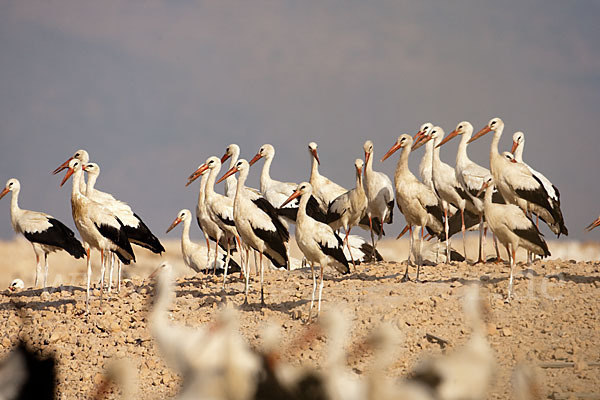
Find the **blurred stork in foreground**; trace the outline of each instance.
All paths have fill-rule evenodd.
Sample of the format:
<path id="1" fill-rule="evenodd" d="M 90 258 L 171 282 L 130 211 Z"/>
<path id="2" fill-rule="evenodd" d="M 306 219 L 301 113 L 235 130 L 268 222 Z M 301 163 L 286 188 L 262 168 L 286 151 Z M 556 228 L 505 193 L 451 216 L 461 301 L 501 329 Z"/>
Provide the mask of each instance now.
<path id="1" fill-rule="evenodd" d="M 48 268 L 48 254 L 59 250 L 64 250 L 77 259 L 82 258 L 85 254 L 82 244 L 76 239 L 72 230 L 71 230 L 61 222 L 50 215 L 40 212 L 21 209 L 18 204 L 18 199 L 20 191 L 20 183 L 17 179 L 13 178 L 8 180 L 4 188 L 0 193 L 0 199 L 10 192 L 12 192 L 10 207 L 11 224 L 16 233 L 21 233 L 32 245 L 36 258 L 36 266 L 35 285 L 37 288 L 38 282 L 38 278 L 41 273 L 41 260 L 43 257 L 44 263 L 44 270 L 43 287 L 46 291 Z"/>

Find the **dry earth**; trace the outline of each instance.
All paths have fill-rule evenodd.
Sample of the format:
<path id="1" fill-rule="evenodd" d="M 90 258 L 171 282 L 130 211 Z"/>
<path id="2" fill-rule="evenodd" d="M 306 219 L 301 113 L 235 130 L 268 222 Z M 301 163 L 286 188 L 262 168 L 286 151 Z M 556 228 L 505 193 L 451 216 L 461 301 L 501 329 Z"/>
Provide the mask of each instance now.
<path id="1" fill-rule="evenodd" d="M 464 263 L 423 268 L 420 283 L 400 281 L 405 267 L 406 241 L 386 241 L 380 248 L 387 262 L 359 266 L 358 271 L 342 277 L 331 271 L 325 275 L 324 310 L 341 310 L 348 318 L 351 328 L 351 347 L 382 321 L 394 323 L 402 334 L 401 346 L 397 350 L 396 361 L 387 373 L 393 377 L 405 375 L 422 357 L 452 351 L 467 340 L 469 334 L 461 308 L 461 299 L 469 283 L 481 284 L 481 296 L 489 306 L 487 325 L 488 337 L 497 357 L 497 373 L 488 398 L 512 398 L 511 375 L 516 365 L 524 363 L 534 366 L 539 376 L 543 398 L 600 398 L 600 346 L 599 296 L 600 292 L 600 266 L 597 245 L 551 244 L 551 252 L 569 259 L 537 261 L 531 267 L 519 265 L 515 287 L 516 297 L 510 305 L 504 303 L 508 280 L 508 266 L 501 264 L 472 265 Z M 198 326 L 212 320 L 220 305 L 227 303 L 238 305 L 243 302 L 243 284 L 236 273 L 225 293 L 220 290 L 221 277 L 190 274 L 181 263 L 178 242 L 167 242 L 167 255 L 160 258 L 139 249 L 137 266 L 126 269 L 132 280 L 119 294 L 104 302 L 101 316 L 97 289 L 88 318 L 83 316 L 85 292 L 82 286 L 86 263 L 58 253 L 50 256 L 50 294 L 40 298 L 40 290 L 26 289 L 16 293 L 0 291 L 0 360 L 21 336 L 44 354 L 54 354 L 58 361 L 58 399 L 89 398 L 101 380 L 104 367 L 113 358 L 128 358 L 137 368 L 140 397 L 151 399 L 169 398 L 177 393 L 180 378 L 162 361 L 146 323 L 152 292 L 150 282 L 144 279 L 161 259 L 171 260 L 178 276 L 176 288 L 177 296 L 171 315 L 173 320 L 191 326 Z M 240 311 L 241 333 L 253 347 L 260 344 L 260 331 L 265 321 L 273 321 L 282 327 L 285 344 L 303 332 L 312 283 L 309 271 L 303 269 L 290 272 L 270 271 L 266 274 L 266 308 L 258 306 L 257 282 L 253 283 L 250 305 Z M 21 277 L 30 287 L 34 276 L 33 253 L 27 241 L 0 242 L 0 286 L 5 288 L 14 277 Z M 304 348 L 287 350 L 282 358 L 294 364 L 320 365 L 325 356 L 327 337 L 320 337 Z M 371 357 L 367 354 L 350 360 L 350 368 L 358 377 L 368 368 Z M 425 339 L 427 332 L 450 342 L 446 349 Z M 120 393 L 115 389 L 108 397 L 117 399 Z M 470 243 L 469 254 L 476 252 Z M 588 258 L 595 261 L 575 261 Z"/>

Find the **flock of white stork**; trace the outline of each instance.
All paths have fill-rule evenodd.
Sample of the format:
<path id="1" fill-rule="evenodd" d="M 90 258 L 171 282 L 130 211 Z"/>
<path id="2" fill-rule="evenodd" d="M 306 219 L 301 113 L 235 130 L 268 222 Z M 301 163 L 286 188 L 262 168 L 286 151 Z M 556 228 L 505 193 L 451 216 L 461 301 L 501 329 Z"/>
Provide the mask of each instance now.
<path id="1" fill-rule="evenodd" d="M 233 251 L 239 251 L 247 301 L 250 271 L 249 249 L 259 254 L 261 303 L 264 304 L 263 275 L 263 255 L 277 268 L 290 269 L 288 223 L 296 224 L 295 236 L 298 246 L 311 267 L 313 283 L 311 306 L 312 312 L 317 286 L 314 264 L 320 265 L 318 307 L 320 311 L 324 267 L 329 266 L 344 274 L 350 271 L 349 264 L 382 259 L 375 247 L 384 232 L 384 225 L 392 222 L 394 199 L 405 218 L 410 235 L 410 249 L 404 278 L 408 280 L 408 265 L 417 265 L 416 281 L 423 262 L 424 231 L 445 243 L 446 253 L 436 254 L 436 261 L 451 262 L 450 237 L 460 230 L 463 235 L 463 249 L 466 258 L 465 231 L 479 226 L 480 236 L 478 262 L 484 262 L 485 230 L 491 228 L 498 258 L 497 238 L 506 249 L 510 264 L 510 275 L 507 300 L 511 299 L 516 250 L 520 247 L 527 249 L 529 262 L 532 255 L 547 256 L 551 254 L 532 216 L 545 222 L 556 235 L 568 234 L 561 211 L 559 191 L 547 178 L 523 162 L 524 133 L 514 133 L 511 152 L 499 153 L 498 146 L 505 125 L 500 118 L 494 118 L 473 137 L 473 125 L 463 120 L 445 139 L 443 129 L 430 123 L 423 124 L 416 135 L 402 134 L 380 161 L 387 160 L 397 149 L 402 149 L 394 176 L 395 186 L 386 175 L 373 169 L 374 147 L 370 140 L 364 143 L 365 160 L 355 160 L 356 187 L 349 191 L 321 175 L 316 142 L 309 143 L 308 148 L 312 163 L 310 181 L 298 184 L 273 180 L 269 173 L 276 149 L 270 144 L 263 145 L 250 162 L 239 158 L 240 148 L 234 144 L 228 146 L 222 158 L 211 156 L 190 175 L 186 186 L 201 176 L 196 216 L 206 240 L 206 253 L 188 238 L 192 215 L 188 209 L 181 210 L 167 232 L 183 221 L 182 250 L 185 264 L 196 271 L 207 270 L 211 264 L 210 241 L 215 243 L 213 269 L 224 266 L 224 287 L 229 267 L 237 265 L 230 256 Z M 83 246 L 69 228 L 48 214 L 20 209 L 17 202 L 21 183 L 16 179 L 10 179 L 0 194 L 0 198 L 12 191 L 11 220 L 14 231 L 22 234 L 32 243 L 37 262 L 35 286 L 44 263 L 44 289 L 46 285 L 48 267 L 47 254 L 62 248 L 76 258 L 87 257 L 87 286 L 86 307 L 88 311 L 91 273 L 90 248 L 97 249 L 101 255 L 101 294 L 104 288 L 104 276 L 109 260 L 108 291 L 110 295 L 115 258 L 118 265 L 119 276 L 117 286 L 120 291 L 121 263 L 128 264 L 136 259 L 131 244 L 135 244 L 161 254 L 165 248 L 127 204 L 94 188 L 101 168 L 90 161 L 86 150 L 79 150 L 53 172 L 68 169 L 61 186 L 72 176 L 71 202 L 73 219 L 83 242 Z M 490 170 L 471 162 L 467 154 L 467 145 L 489 132 L 494 132 L 490 150 Z M 440 160 L 440 147 L 460 134 L 461 138 L 454 169 Z M 262 158 L 264 162 L 260 178 L 260 191 L 245 186 L 250 167 Z M 426 150 L 420 165 L 421 181 L 408 168 L 409 153 L 424 145 Z M 358 225 L 371 232 L 371 244 L 349 232 Z M 222 163 L 230 158 L 230 169 L 217 181 Z M 225 180 L 225 196 L 215 192 L 215 184 Z M 600 217 L 586 228 L 600 226 Z M 344 240 L 338 233 L 344 227 Z"/>

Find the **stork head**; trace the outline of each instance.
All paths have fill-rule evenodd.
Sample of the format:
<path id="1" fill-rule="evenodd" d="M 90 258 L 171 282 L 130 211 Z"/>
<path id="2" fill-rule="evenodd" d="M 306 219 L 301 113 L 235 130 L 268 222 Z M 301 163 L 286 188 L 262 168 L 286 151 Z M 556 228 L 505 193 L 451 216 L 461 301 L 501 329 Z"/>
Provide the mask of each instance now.
<path id="1" fill-rule="evenodd" d="M 396 142 L 388 151 L 383 157 L 381 160 L 382 162 L 386 160 L 388 158 L 396 151 L 401 148 L 411 148 L 413 144 L 414 141 L 412 136 L 408 134 L 402 134 L 397 138 Z"/>
<path id="2" fill-rule="evenodd" d="M 247 175 L 248 171 L 249 171 L 250 165 L 247 160 L 243 159 L 241 159 L 229 170 L 219 179 L 218 179 L 216 183 L 219 183 L 226 179 L 237 172 Z"/>
<path id="3" fill-rule="evenodd" d="M 230 144 L 229 147 L 228 145 L 224 154 L 221 159 L 221 162 L 224 163 L 228 158 L 232 157 L 239 156 L 240 150 L 239 146 L 236 144 Z"/>
<path id="4" fill-rule="evenodd" d="M 422 124 L 419 130 L 413 137 L 413 142 L 414 148 L 419 148 L 415 145 L 418 145 L 420 141 L 427 137 L 429 133 L 434 126 L 431 122 L 427 122 L 423 124 Z"/>
<path id="5" fill-rule="evenodd" d="M 354 163 L 357 175 L 363 174 L 362 173 L 362 171 L 364 167 L 364 161 L 361 159 L 356 159 Z"/>
<path id="6" fill-rule="evenodd" d="M 222 164 L 219 158 L 215 156 L 212 156 L 207 159 L 205 163 L 201 165 L 188 177 L 188 181 L 185 186 L 189 186 L 196 179 L 201 176 L 209 170 L 217 169 L 217 173 L 220 169 Z"/>
<path id="7" fill-rule="evenodd" d="M 507 161 L 508 161 L 512 163 L 517 163 L 517 162 L 513 153 L 506 151 L 501 154 Z"/>
<path id="8" fill-rule="evenodd" d="M 83 164 L 88 163 L 89 159 L 89 154 L 86 150 L 82 149 L 79 149 L 68 159 L 53 171 L 53 174 L 56 174 L 61 171 L 67 168 L 70 161 L 74 159 L 80 160 Z"/>
<path id="9" fill-rule="evenodd" d="M 76 172 L 81 170 L 82 168 L 82 162 L 79 160 L 74 158 L 69 161 L 68 166 L 68 170 L 63 179 L 61 182 L 60 186 L 63 186 L 66 181 Z"/>
<path id="10" fill-rule="evenodd" d="M 93 175 L 98 176 L 100 173 L 100 168 L 98 164 L 94 163 L 84 163 L 82 169 L 90 175 Z"/>
<path id="11" fill-rule="evenodd" d="M 440 143 L 443 138 L 445 133 L 443 129 L 440 126 L 436 126 L 431 129 L 429 136 L 431 141 L 432 139 L 435 147 L 436 146 Z"/>
<path id="12" fill-rule="evenodd" d="M 365 156 L 365 164 L 368 164 L 370 158 L 373 154 L 374 146 L 372 141 L 370 140 L 366 140 L 363 145 L 363 148 Z"/>
<path id="13" fill-rule="evenodd" d="M 317 162 L 320 166 L 320 162 L 317 151 L 317 147 L 318 147 L 316 142 L 310 142 L 308 145 L 308 149 L 309 153 Z"/>
<path id="14" fill-rule="evenodd" d="M 167 233 L 168 233 L 176 226 L 183 221 L 190 219 L 191 219 L 192 215 L 190 211 L 187 209 L 183 209 L 181 210 L 180 210 L 177 217 L 176 218 L 169 227 L 166 232 Z"/>
<path id="15" fill-rule="evenodd" d="M 476 197 L 480 197 L 481 194 L 489 187 L 493 187 L 493 178 L 490 177 L 483 183 L 481 188 L 476 195 Z"/>
<path id="16" fill-rule="evenodd" d="M 17 278 L 11 282 L 11 283 L 8 288 L 9 290 L 14 292 L 15 291 L 19 289 L 23 289 L 24 287 L 24 283 L 21 279 Z"/>
<path id="17" fill-rule="evenodd" d="M 259 150 L 256 154 L 251 160 L 249 164 L 250 166 L 252 165 L 262 158 L 270 158 L 274 157 L 275 153 L 275 151 L 274 147 L 270 144 L 264 144 Z"/>
<path id="18" fill-rule="evenodd" d="M 16 178 L 12 178 L 7 181 L 5 186 L 1 193 L 0 194 L 0 199 L 10 192 L 18 192 L 20 189 L 20 183 Z"/>
<path id="19" fill-rule="evenodd" d="M 463 121 L 458 124 L 456 128 L 437 145 L 437 147 L 439 147 L 446 143 L 456 136 L 466 134 L 470 137 L 472 135 L 473 127 L 468 121 Z"/>
<path id="20" fill-rule="evenodd" d="M 491 131 L 495 132 L 503 129 L 504 125 L 503 121 L 498 117 L 495 117 L 490 120 L 487 125 L 474 135 L 468 142 L 469 143 L 470 143 L 482 136 Z"/>
<path id="21" fill-rule="evenodd" d="M 511 150 L 511 154 L 512 152 L 514 154 L 517 149 L 520 145 L 524 145 L 525 140 L 523 131 L 518 131 L 513 134 L 513 142 Z"/>
<path id="22" fill-rule="evenodd" d="M 309 182 L 303 182 L 299 184 L 297 188 L 281 206 L 282 208 L 293 200 L 305 194 L 311 194 L 312 192 L 312 186 Z"/>

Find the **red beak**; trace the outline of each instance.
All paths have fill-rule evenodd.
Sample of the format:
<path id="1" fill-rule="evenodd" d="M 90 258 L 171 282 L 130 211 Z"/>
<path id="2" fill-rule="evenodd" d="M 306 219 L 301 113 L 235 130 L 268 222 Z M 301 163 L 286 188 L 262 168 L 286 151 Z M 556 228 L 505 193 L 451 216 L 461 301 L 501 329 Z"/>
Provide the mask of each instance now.
<path id="1" fill-rule="evenodd" d="M 482 129 L 467 142 L 468 143 L 470 143 L 482 136 L 491 131 L 492 129 L 488 126 L 487 126 Z"/>
<path id="2" fill-rule="evenodd" d="M 67 180 L 73 175 L 74 171 L 74 169 L 73 168 L 69 168 L 62 181 L 60 184 L 61 188 Z"/>
<path id="3" fill-rule="evenodd" d="M 417 144 L 413 143 L 412 150 L 413 151 L 414 151 L 419 148 L 432 139 L 432 137 L 423 135 L 424 136 L 421 136 Z"/>
<path id="4" fill-rule="evenodd" d="M 227 152 L 222 156 L 221 161 L 221 163 L 224 163 L 230 156 Z"/>
<path id="5" fill-rule="evenodd" d="M 388 158 L 396 151 L 400 148 L 401 148 L 401 146 L 397 141 L 388 151 L 382 158 L 381 161 L 382 162 L 386 160 Z"/>
<path id="6" fill-rule="evenodd" d="M 295 190 L 290 196 L 280 207 L 281 208 L 282 208 L 293 200 L 297 198 L 298 197 L 300 197 L 301 193 L 299 190 Z"/>
<path id="7" fill-rule="evenodd" d="M 311 152 L 313 156 L 317 161 L 320 166 L 320 161 L 318 156 L 317 151 L 316 149 L 312 149 Z"/>
<path id="8" fill-rule="evenodd" d="M 438 148 L 452 139 L 458 135 L 458 132 L 455 130 L 453 130 L 450 134 L 441 141 L 436 147 L 437 148 Z"/>
<path id="9" fill-rule="evenodd" d="M 370 154 L 369 152 L 365 152 L 365 164 L 366 166 L 370 158 Z"/>
<path id="10" fill-rule="evenodd" d="M 584 229 L 588 232 L 597 227 L 600 226 L 600 217 L 599 217 L 595 220 L 589 225 Z"/>
<path id="11" fill-rule="evenodd" d="M 186 187 L 188 186 L 195 180 L 200 176 L 208 169 L 208 165 L 206 164 L 202 164 L 202 165 L 188 177 L 188 182 L 186 183 Z"/>
<path id="12" fill-rule="evenodd" d="M 53 174 L 56 174 L 65 169 L 69 167 L 68 166 L 69 162 L 74 158 L 72 157 L 71 157 L 68 159 L 53 171 Z"/>
<path id="13" fill-rule="evenodd" d="M 169 227 L 166 232 L 167 233 L 168 233 L 176 226 L 182 221 L 181 218 L 177 217 Z"/>
<path id="14" fill-rule="evenodd" d="M 2 199 L 6 194 L 10 192 L 10 190 L 9 189 L 5 187 L 1 193 L 0 194 L 0 199 Z"/>
<path id="15" fill-rule="evenodd" d="M 249 163 L 250 167 L 251 166 L 263 157 L 262 156 L 260 153 L 257 153 L 251 160 Z"/>
<path id="16" fill-rule="evenodd" d="M 514 154 L 516 150 L 517 149 L 519 144 L 515 141 L 514 140 L 512 145 L 511 152 L 512 153 Z"/>
<path id="17" fill-rule="evenodd" d="M 216 181 L 216 185 L 217 184 L 221 182 L 238 171 L 236 167 L 237 166 L 234 166 L 223 175 L 220 179 Z"/>

